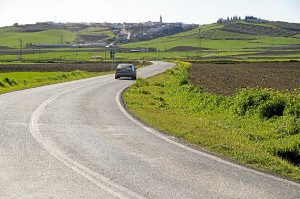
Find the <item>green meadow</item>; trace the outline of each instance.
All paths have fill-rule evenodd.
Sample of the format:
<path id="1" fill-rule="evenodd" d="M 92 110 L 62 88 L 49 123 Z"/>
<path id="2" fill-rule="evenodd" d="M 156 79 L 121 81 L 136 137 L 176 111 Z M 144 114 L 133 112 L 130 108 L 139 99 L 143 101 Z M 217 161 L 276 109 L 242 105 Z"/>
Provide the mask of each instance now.
<path id="1" fill-rule="evenodd" d="M 68 31 L 69 30 L 48 30 L 37 32 L 18 32 L 12 31 L 15 29 L 13 28 L 1 28 L 0 31 L 0 46 L 6 46 L 14 48 L 19 48 L 20 44 L 20 40 L 22 39 L 22 44 L 24 48 L 27 44 L 48 43 L 53 44 L 60 43 L 60 42 L 63 37 L 64 42 L 67 43 L 73 43 L 76 37 L 76 33 Z"/>

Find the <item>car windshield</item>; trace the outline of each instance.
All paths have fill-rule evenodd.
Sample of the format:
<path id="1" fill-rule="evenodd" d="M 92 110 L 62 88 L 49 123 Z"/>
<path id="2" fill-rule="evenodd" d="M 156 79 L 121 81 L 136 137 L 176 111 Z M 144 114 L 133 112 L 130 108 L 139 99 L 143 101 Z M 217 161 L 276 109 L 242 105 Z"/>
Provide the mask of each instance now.
<path id="1" fill-rule="evenodd" d="M 132 65 L 130 64 L 120 64 L 120 66 L 119 64 L 117 68 L 120 69 L 132 69 Z"/>

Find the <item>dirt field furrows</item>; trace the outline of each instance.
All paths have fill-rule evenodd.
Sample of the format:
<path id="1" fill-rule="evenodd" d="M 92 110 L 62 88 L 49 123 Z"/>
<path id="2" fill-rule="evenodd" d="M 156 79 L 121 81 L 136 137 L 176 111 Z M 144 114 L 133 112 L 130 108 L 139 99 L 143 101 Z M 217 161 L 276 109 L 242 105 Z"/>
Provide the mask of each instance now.
<path id="1" fill-rule="evenodd" d="M 91 72 L 98 72 L 109 71 L 111 68 L 111 63 L 71 63 L 73 64 L 65 63 L 67 64 L 61 63 L 47 63 L 43 64 L 39 63 L 40 64 L 6 64 L 0 65 L 0 72 L 25 72 L 29 71 L 48 72 L 57 71 L 68 72 L 76 70 L 81 70 Z"/>
<path id="2" fill-rule="evenodd" d="M 224 95 L 232 95 L 238 90 L 249 87 L 271 88 L 280 91 L 287 90 L 291 91 L 300 88 L 300 62 L 267 62 L 265 63 L 237 63 L 227 64 L 205 63 L 195 63 L 190 71 L 190 80 L 193 84 L 202 86 L 205 91 L 217 94 Z"/>

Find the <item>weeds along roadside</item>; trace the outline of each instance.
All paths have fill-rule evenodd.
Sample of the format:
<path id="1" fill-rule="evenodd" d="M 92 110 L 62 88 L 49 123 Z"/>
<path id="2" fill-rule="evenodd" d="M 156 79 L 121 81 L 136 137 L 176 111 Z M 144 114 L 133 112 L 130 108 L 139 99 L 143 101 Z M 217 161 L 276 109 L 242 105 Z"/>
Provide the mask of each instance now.
<path id="1" fill-rule="evenodd" d="M 204 92 L 200 86 L 194 86 L 189 83 L 188 69 L 192 66 L 188 63 L 182 62 L 178 62 L 176 67 L 154 77 L 147 79 L 138 79 L 136 83 L 124 93 L 124 98 L 126 106 L 136 115 L 148 124 L 187 141 L 202 148 L 234 160 L 240 163 L 244 164 L 270 172 L 289 177 L 300 181 L 300 96 L 299 92 L 289 93 L 282 93 L 269 89 L 245 89 L 240 91 L 233 96 L 227 97 L 217 95 Z"/>

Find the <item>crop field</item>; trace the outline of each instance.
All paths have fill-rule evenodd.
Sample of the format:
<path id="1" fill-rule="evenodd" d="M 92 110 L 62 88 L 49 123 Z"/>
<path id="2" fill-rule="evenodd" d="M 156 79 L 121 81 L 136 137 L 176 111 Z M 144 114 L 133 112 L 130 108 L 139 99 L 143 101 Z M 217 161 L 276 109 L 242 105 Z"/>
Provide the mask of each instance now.
<path id="1" fill-rule="evenodd" d="M 4 64 L 0 65 L 0 71 L 1 73 L 6 72 L 35 72 L 58 72 L 56 71 L 65 72 L 69 72 L 73 71 L 78 70 L 89 72 L 103 72 L 110 71 L 111 69 L 111 63 L 72 63 L 68 64 L 66 63 L 44 63 L 36 64 L 32 63 L 34 64 Z M 117 64 L 116 62 L 115 65 Z"/>
<path id="2" fill-rule="evenodd" d="M 300 88 L 300 62 L 263 62 L 259 63 L 234 63 L 228 64 L 206 63 L 194 63 L 190 71 L 190 80 L 192 84 L 197 85 L 201 85 L 205 91 L 217 94 L 224 95 L 231 95 L 241 89 L 250 87 L 255 88 L 257 87 L 262 88 L 271 88 L 278 91 L 292 91 Z"/>

